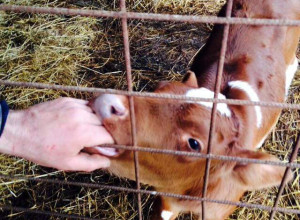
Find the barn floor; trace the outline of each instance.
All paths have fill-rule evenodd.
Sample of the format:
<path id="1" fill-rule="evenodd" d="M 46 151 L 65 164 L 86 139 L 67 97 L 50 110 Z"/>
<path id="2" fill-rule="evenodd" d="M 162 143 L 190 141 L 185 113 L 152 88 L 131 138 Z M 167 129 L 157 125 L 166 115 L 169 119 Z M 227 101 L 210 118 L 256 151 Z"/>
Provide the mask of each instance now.
<path id="1" fill-rule="evenodd" d="M 99 19 L 80 17 L 8 13 L 0 12 L 0 79 L 87 87 L 88 86 L 127 90 L 123 51 L 123 41 L 120 21 L 116 19 Z M 134 91 L 152 91 L 160 80 L 180 80 L 187 69 L 189 61 L 206 40 L 212 27 L 208 24 L 195 25 L 176 23 L 130 20 L 129 25 L 130 48 L 132 60 Z M 130 220 L 137 219 L 137 199 L 134 194 L 110 190 L 100 190 L 84 187 L 0 179 L 0 205 L 10 205 L 83 216 L 102 219 L 115 219 Z M 42 167 L 22 159 L 4 155 L 0 155 L 0 174 L 24 176 L 39 176 L 39 178 L 53 178 L 70 181 L 95 183 L 135 188 L 134 182 L 118 178 L 101 171 L 97 171 L 90 174 L 77 172 L 71 173 L 66 173 Z M 130 11 L 161 13 L 215 15 L 225 0 L 141 0 L 137 1 L 127 0 Z M 282 160 L 287 161 L 300 129 L 300 111 L 284 110 L 276 127 L 263 146 L 262 150 L 277 156 Z M 87 99 L 93 95 L 86 93 L 0 86 L 1 97 L 7 100 L 12 109 L 22 109 L 37 103 L 54 99 L 61 96 L 68 96 Z M 113 10 L 118 10 L 119 1 L 101 0 L 76 1 L 74 0 L 60 1 L 52 0 L 0 0 L 0 3 L 26 5 Z M 279 207 L 300 209 L 300 172 L 296 170 L 294 180 L 286 186 Z M 250 192 L 243 197 L 242 202 L 255 203 L 272 206 L 278 189 L 274 187 L 266 190 Z M 268 218 L 268 212 L 255 209 L 238 208 L 229 219 L 258 219 L 263 220 Z M 61 218 L 3 211 L 0 215 L 0 219 L 61 219 Z M 298 72 L 292 84 L 289 94 L 288 103 L 300 103 L 300 73 Z M 148 219 L 154 197 L 142 195 L 143 216 Z M 280 220 L 295 220 L 300 218 L 296 215 L 277 213 L 275 219 Z M 179 217 L 180 220 L 197 219 L 191 215 L 187 214 Z M 300 154 L 296 160 L 300 163 Z M 142 186 L 147 190 L 150 186 Z"/>

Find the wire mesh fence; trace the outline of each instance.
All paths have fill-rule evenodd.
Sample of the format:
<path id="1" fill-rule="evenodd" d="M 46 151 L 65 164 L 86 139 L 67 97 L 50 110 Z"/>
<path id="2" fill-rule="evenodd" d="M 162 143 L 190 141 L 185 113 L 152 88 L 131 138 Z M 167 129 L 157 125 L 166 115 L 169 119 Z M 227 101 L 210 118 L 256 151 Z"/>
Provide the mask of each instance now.
<path id="1" fill-rule="evenodd" d="M 17 179 L 23 181 L 44 182 L 65 185 L 74 185 L 93 188 L 97 189 L 101 188 L 136 193 L 138 197 L 138 206 L 139 220 L 143 219 L 142 214 L 141 194 L 160 195 L 166 197 L 170 197 L 190 200 L 194 200 L 202 202 L 202 219 L 205 220 L 205 204 L 208 202 L 265 210 L 270 212 L 270 219 L 273 219 L 275 212 L 285 212 L 300 215 L 300 211 L 296 209 L 278 208 L 278 202 L 287 181 L 288 173 L 292 168 L 300 168 L 300 164 L 295 162 L 300 144 L 299 137 L 297 143 L 294 147 L 288 163 L 226 156 L 217 155 L 211 154 L 211 142 L 216 121 L 216 107 L 217 103 L 226 103 L 232 105 L 241 105 L 270 107 L 274 108 L 300 110 L 300 104 L 296 104 L 273 102 L 261 102 L 228 99 L 224 100 L 219 100 L 217 96 L 220 91 L 220 87 L 225 60 L 226 46 L 230 24 L 257 25 L 288 26 L 300 26 L 300 20 L 266 19 L 233 18 L 231 15 L 233 0 L 228 0 L 227 5 L 226 17 L 204 16 L 175 15 L 147 13 L 127 12 L 126 7 L 125 0 L 120 0 L 120 11 L 89 10 L 62 8 L 38 7 L 10 5 L 0 5 L 0 10 L 9 12 L 54 14 L 59 15 L 116 18 L 121 19 L 122 23 L 122 32 L 124 43 L 124 49 L 128 91 L 96 88 L 90 87 L 86 88 L 74 86 L 55 85 L 29 82 L 17 82 L 6 80 L 0 80 L 0 85 L 9 86 L 51 89 L 70 91 L 79 91 L 105 93 L 125 95 L 129 97 L 133 146 L 111 145 L 107 146 L 134 152 L 134 159 L 136 179 L 137 185 L 137 189 L 80 182 L 73 182 L 56 179 L 49 179 L 45 178 L 41 179 L 35 177 L 0 175 L 0 178 L 7 179 Z M 217 76 L 213 99 L 195 98 L 178 95 L 164 94 L 144 93 L 134 92 L 132 86 L 131 60 L 129 48 L 129 36 L 127 24 L 129 19 L 137 19 L 174 22 L 197 23 L 206 23 L 221 24 L 225 25 L 223 36 Z M 208 149 L 206 153 L 194 153 L 181 151 L 161 150 L 141 147 L 137 146 L 136 135 L 136 123 L 134 109 L 134 102 L 133 98 L 134 96 L 162 99 L 180 100 L 196 102 L 200 101 L 213 103 L 208 143 Z M 206 198 L 206 193 L 208 184 L 210 164 L 211 159 L 249 163 L 265 164 L 286 167 L 286 171 L 282 181 L 273 207 L 255 204 L 222 200 L 215 200 Z M 140 189 L 139 172 L 138 152 L 144 152 L 205 158 L 207 162 L 204 176 L 203 197 L 197 197 L 156 191 L 144 190 Z M 9 210 L 17 212 L 28 212 L 65 218 L 82 219 L 93 219 L 93 218 L 35 210 L 19 207 L 1 205 L 0 208 L 4 210 Z"/>

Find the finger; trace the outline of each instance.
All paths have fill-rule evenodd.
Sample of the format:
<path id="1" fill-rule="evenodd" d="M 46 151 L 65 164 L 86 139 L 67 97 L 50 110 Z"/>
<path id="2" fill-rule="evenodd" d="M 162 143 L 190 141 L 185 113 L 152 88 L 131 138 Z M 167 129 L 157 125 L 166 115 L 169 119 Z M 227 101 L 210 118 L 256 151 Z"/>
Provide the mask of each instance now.
<path id="1" fill-rule="evenodd" d="M 97 154 L 92 154 L 92 155 L 85 153 L 81 152 L 76 156 L 71 159 L 71 161 L 69 161 L 66 170 L 73 171 L 82 171 L 89 172 L 93 171 L 97 169 L 106 168 L 110 166 L 110 160 L 107 158 L 103 156 L 101 156 Z"/>
<path id="2" fill-rule="evenodd" d="M 88 102 L 88 101 L 80 99 L 73 98 L 69 97 L 63 97 L 56 99 L 50 102 L 54 105 L 54 107 L 60 108 L 59 107 L 73 106 L 75 104 L 83 105 L 87 106 Z"/>
<path id="3" fill-rule="evenodd" d="M 101 126 L 102 124 L 102 123 L 98 116 L 93 113 L 87 113 L 87 120 L 86 122 L 91 124 L 94 125 Z"/>
<path id="4" fill-rule="evenodd" d="M 84 100 L 82 100 L 71 98 L 65 98 L 67 99 L 63 99 L 59 104 L 59 106 L 65 108 L 63 109 L 76 108 L 81 108 L 89 110 L 87 111 L 92 111 L 92 110 L 88 105 L 88 101 Z"/>
<path id="5" fill-rule="evenodd" d="M 92 113 L 93 111 L 89 106 L 76 103 L 71 103 L 68 105 L 62 106 L 61 109 L 66 110 L 74 110 L 78 109 L 83 110 L 87 112 Z"/>
<path id="6" fill-rule="evenodd" d="M 69 117 L 73 119 L 71 120 L 75 120 L 78 123 L 86 124 L 91 126 L 92 125 L 98 126 L 102 125 L 102 123 L 100 119 L 94 113 L 90 112 L 80 109 L 71 109 L 66 112 L 66 117 Z"/>
<path id="7" fill-rule="evenodd" d="M 87 105 L 88 103 L 88 101 L 80 99 L 69 97 L 65 97 L 61 98 L 58 99 L 62 99 L 61 100 L 66 102 L 77 103 L 83 105 Z"/>
<path id="8" fill-rule="evenodd" d="M 83 130 L 85 132 L 81 132 L 81 133 L 76 135 L 77 137 L 77 143 L 75 143 L 79 146 L 90 147 L 99 145 L 104 144 L 110 144 L 114 143 L 114 141 L 112 137 L 106 129 L 102 126 L 87 125 L 89 126 L 85 126 Z"/>
<path id="9" fill-rule="evenodd" d="M 87 106 L 88 102 L 89 101 L 78 99 L 66 97 L 62 97 L 54 100 L 45 102 L 32 106 L 33 107 L 37 108 L 41 111 L 55 111 L 59 110 L 64 107 L 69 106 L 71 106 L 76 103 L 77 104 Z"/>

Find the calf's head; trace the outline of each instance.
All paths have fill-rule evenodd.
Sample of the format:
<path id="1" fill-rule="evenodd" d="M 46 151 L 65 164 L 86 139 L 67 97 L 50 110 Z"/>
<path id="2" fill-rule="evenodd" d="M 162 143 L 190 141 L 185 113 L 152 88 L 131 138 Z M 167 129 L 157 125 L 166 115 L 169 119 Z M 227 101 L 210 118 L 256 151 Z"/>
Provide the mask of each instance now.
<path id="1" fill-rule="evenodd" d="M 195 103 L 162 99 L 134 97 L 134 108 L 136 117 L 137 137 L 137 145 L 141 147 L 205 153 L 207 150 L 212 104 L 203 102 Z M 203 178 L 205 167 L 205 159 L 197 157 L 180 156 L 142 152 L 139 152 L 140 181 L 152 185 L 161 191 L 198 196 L 202 195 Z M 234 162 L 226 162 L 212 159 L 208 192 L 209 197 L 215 199 L 226 199 L 237 201 L 246 190 L 255 189 L 278 184 L 283 176 L 284 169 L 260 164 L 245 164 Z M 123 145 L 132 145 L 129 105 L 128 98 L 124 96 L 104 94 L 92 101 L 92 107 L 101 120 L 106 129 L 111 133 L 116 143 Z M 216 124 L 212 142 L 212 154 L 271 160 L 278 160 L 274 157 L 265 153 L 250 151 L 242 148 L 237 143 L 239 136 L 239 126 L 230 107 L 225 104 L 218 104 Z M 212 98 L 214 93 L 204 88 L 198 88 L 196 78 L 193 73 L 189 73 L 182 82 L 167 82 L 161 83 L 154 93 L 164 93 L 207 98 Z M 133 179 L 135 179 L 133 159 L 133 152 L 127 151 L 109 153 L 98 147 L 99 152 L 108 156 L 113 156 L 110 171 L 117 175 Z M 201 212 L 199 203 L 195 202 L 191 206 L 182 201 L 174 201 L 179 204 L 175 207 L 182 207 L 177 211 L 193 211 L 197 213 Z M 230 188 L 230 195 L 225 189 Z M 219 98 L 226 98 L 220 95 Z"/>

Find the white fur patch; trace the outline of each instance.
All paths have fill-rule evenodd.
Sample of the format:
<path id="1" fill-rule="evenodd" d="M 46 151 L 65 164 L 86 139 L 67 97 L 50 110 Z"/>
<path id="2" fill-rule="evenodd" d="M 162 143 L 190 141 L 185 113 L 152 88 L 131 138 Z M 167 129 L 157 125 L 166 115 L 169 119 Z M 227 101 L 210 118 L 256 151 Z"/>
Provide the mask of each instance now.
<path id="1" fill-rule="evenodd" d="M 286 96 L 288 95 L 288 91 L 295 74 L 297 72 L 298 66 L 298 61 L 296 57 L 295 58 L 295 59 L 293 63 L 294 64 L 292 64 L 287 67 L 286 74 L 286 86 L 285 88 Z"/>
<path id="2" fill-rule="evenodd" d="M 171 216 L 172 218 L 173 213 L 169 211 L 163 210 L 161 214 L 162 219 L 165 220 L 170 220 Z"/>
<path id="3" fill-rule="evenodd" d="M 202 88 L 204 87 L 197 89 L 191 89 L 186 92 L 186 96 L 188 97 L 203 98 L 210 98 L 208 99 L 214 98 L 214 92 L 206 88 Z M 226 103 L 218 103 L 217 106 L 217 111 L 219 111 L 221 115 L 224 115 L 228 117 L 231 117 L 231 111 Z M 206 107 L 211 108 L 213 107 L 213 103 L 211 102 L 202 102 L 200 101 L 195 103 L 202 105 Z M 218 99 L 226 99 L 226 97 L 222 94 L 218 94 Z"/>
<path id="4" fill-rule="evenodd" d="M 259 100 L 259 98 L 257 94 L 250 84 L 248 82 L 237 80 L 239 81 L 232 81 L 228 83 L 229 86 L 236 89 L 239 89 L 245 92 L 251 101 L 255 101 L 258 102 Z M 256 114 L 257 122 L 257 127 L 260 127 L 262 123 L 262 116 L 261 107 L 259 106 L 254 106 Z"/>

